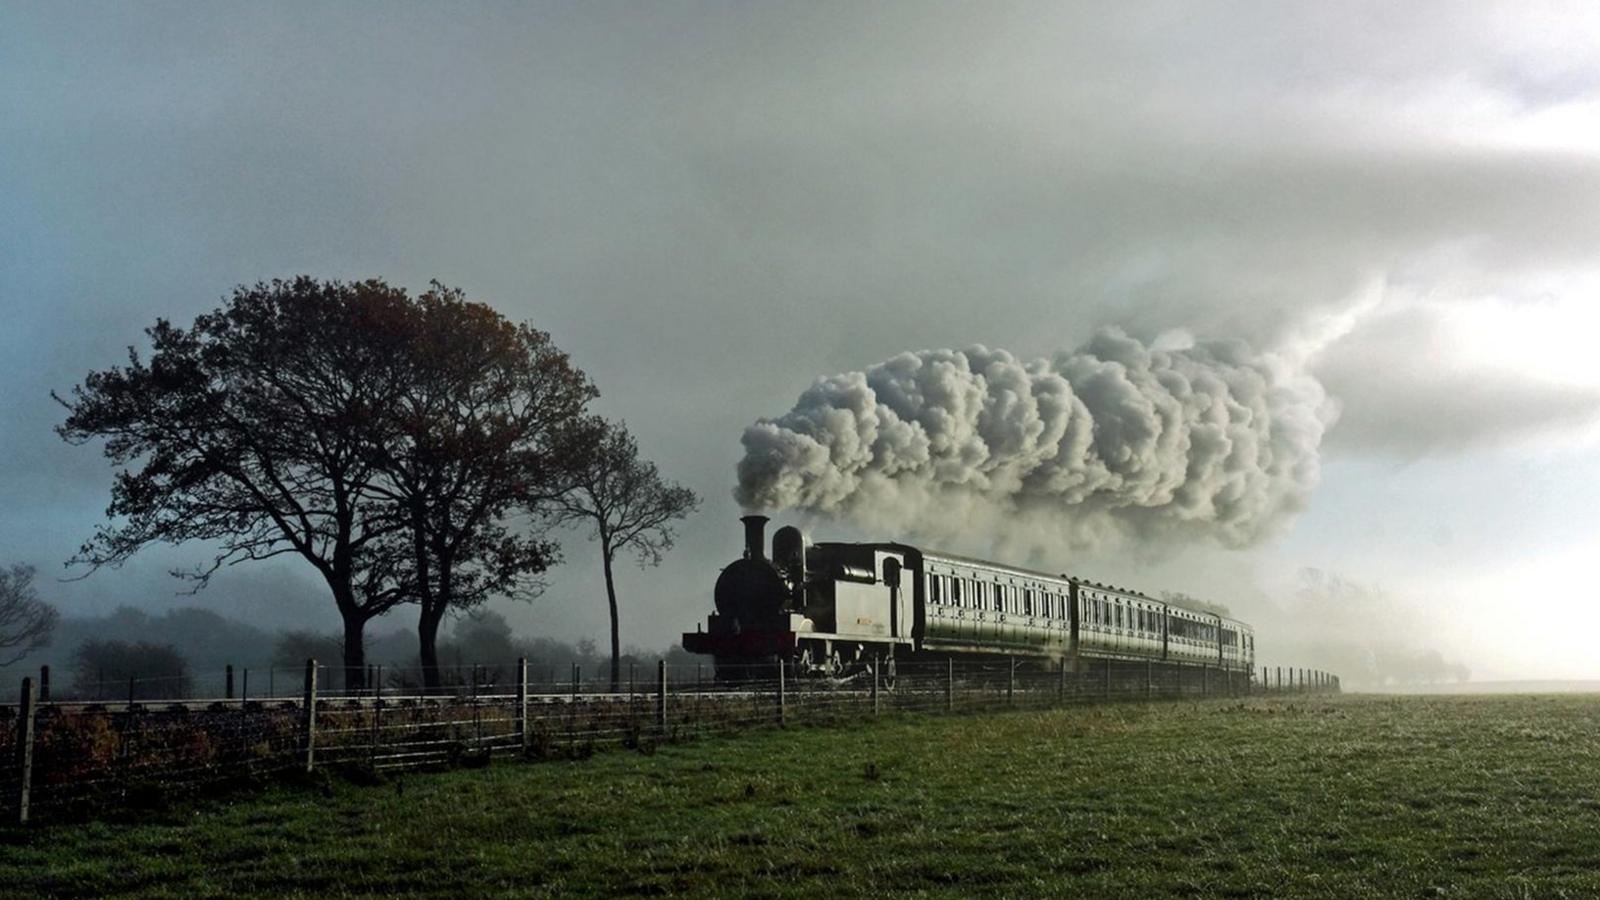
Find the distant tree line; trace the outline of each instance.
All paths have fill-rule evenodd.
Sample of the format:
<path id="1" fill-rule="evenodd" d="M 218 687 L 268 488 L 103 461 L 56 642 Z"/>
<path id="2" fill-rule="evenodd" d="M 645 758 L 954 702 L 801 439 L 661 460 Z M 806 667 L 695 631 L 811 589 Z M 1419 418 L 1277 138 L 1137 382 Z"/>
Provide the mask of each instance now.
<path id="1" fill-rule="evenodd" d="M 475 610 L 491 597 L 534 598 L 560 551 L 552 530 L 563 523 L 587 522 L 601 546 L 612 626 L 612 676 L 621 665 L 613 560 L 617 553 L 635 553 L 643 565 L 656 564 L 673 542 L 673 524 L 698 505 L 694 493 L 664 480 L 620 423 L 604 421 L 587 408 L 598 393 L 588 377 L 541 330 L 517 323 L 439 283 L 417 297 L 378 280 L 350 283 L 303 278 L 239 287 L 223 305 L 183 328 L 161 319 L 148 329 L 149 358 L 130 348 L 126 364 L 92 373 L 60 401 L 68 414 L 58 433 L 73 445 L 98 442 L 116 470 L 106 522 L 74 559 L 91 570 L 122 564 L 149 544 L 200 541 L 218 548 L 205 563 L 181 574 L 202 586 L 223 566 L 284 556 L 300 557 L 320 575 L 343 622 L 338 651 L 347 684 L 358 688 L 366 677 L 366 625 L 403 604 L 417 607 L 417 654 L 426 687 L 442 686 L 439 634 L 447 615 Z"/>
<path id="2" fill-rule="evenodd" d="M 185 607 L 158 614 L 123 606 L 106 616 L 61 617 L 53 645 L 37 649 L 6 670 L 17 677 L 38 676 L 41 665 L 52 668 L 54 696 L 110 700 L 149 700 L 188 696 L 203 698 L 222 696 L 224 668 L 233 665 L 243 691 L 243 668 L 251 669 L 250 693 L 258 697 L 267 691 L 270 669 L 276 667 L 275 685 L 280 692 L 297 690 L 306 659 L 338 660 L 343 644 L 342 632 L 301 629 L 269 630 L 225 617 L 209 609 Z M 441 633 L 438 649 L 441 679 L 446 686 L 467 684 L 475 669 L 480 685 L 505 685 L 513 682 L 515 660 L 529 659 L 531 679 L 567 681 L 575 664 L 589 683 L 609 669 L 611 655 L 591 638 L 572 642 L 516 634 L 501 613 L 480 609 L 460 617 Z M 369 634 L 364 649 L 369 664 L 382 667 L 384 688 L 421 688 L 421 670 L 415 634 L 400 629 Z M 657 660 L 690 667 L 703 660 L 676 646 L 663 649 L 622 648 L 619 657 L 624 678 L 631 663 L 641 675 L 652 674 Z M 344 670 L 335 663 L 327 672 L 327 690 L 345 690 Z"/>

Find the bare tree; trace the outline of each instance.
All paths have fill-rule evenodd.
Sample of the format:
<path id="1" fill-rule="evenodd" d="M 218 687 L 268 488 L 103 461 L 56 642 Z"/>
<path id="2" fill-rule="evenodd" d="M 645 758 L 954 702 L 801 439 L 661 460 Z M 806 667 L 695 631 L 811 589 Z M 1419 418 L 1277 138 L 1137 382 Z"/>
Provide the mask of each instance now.
<path id="1" fill-rule="evenodd" d="M 32 566 L 16 564 L 6 568 L 0 568 L 0 666 L 6 666 L 16 662 L 32 651 L 49 645 L 59 617 L 54 607 L 39 598 L 33 586 L 35 571 Z"/>
<path id="2" fill-rule="evenodd" d="M 559 521 L 589 526 L 591 540 L 599 542 L 610 616 L 611 660 L 611 690 L 617 690 L 620 683 L 620 635 L 618 602 L 613 568 L 616 555 L 621 552 L 634 553 L 641 567 L 656 566 L 675 541 L 672 523 L 692 513 L 699 506 L 699 498 L 691 489 L 663 480 L 654 464 L 639 457 L 637 443 L 623 424 L 591 422 L 587 430 L 593 442 L 574 478 L 572 489 L 556 499 Z"/>
<path id="3" fill-rule="evenodd" d="M 385 412 L 395 401 L 414 318 L 406 293 L 376 280 L 351 284 L 300 279 L 238 288 L 223 307 L 199 317 L 188 330 L 160 320 L 146 332 L 153 348 L 148 362 L 130 347 L 128 365 L 92 373 L 61 402 L 70 413 L 57 432 L 73 445 L 103 440 L 103 453 L 118 468 L 106 525 L 83 547 L 75 561 L 93 569 L 119 565 L 150 543 L 209 542 L 218 548 L 207 566 L 173 574 L 195 579 L 197 591 L 221 566 L 288 555 L 301 556 L 324 577 L 344 622 L 343 653 L 348 685 L 360 687 L 364 670 L 363 633 L 366 622 L 413 596 L 406 526 L 386 497 L 375 495 L 372 445 L 384 442 Z"/>

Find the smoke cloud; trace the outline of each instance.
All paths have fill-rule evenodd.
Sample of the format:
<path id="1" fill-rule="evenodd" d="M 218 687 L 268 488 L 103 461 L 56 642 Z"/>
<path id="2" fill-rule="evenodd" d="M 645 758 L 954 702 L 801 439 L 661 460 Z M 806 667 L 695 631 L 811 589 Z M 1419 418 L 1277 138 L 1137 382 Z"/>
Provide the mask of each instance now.
<path id="1" fill-rule="evenodd" d="M 1067 545 L 1082 549 L 1122 536 L 1213 540 L 1229 547 L 1246 547 L 1273 533 L 1303 508 L 1319 477 L 1319 444 L 1337 412 L 1318 381 L 1287 356 L 1255 352 L 1237 340 L 1197 343 L 1184 334 L 1144 343 L 1116 329 L 1106 329 L 1077 351 L 1026 363 L 1007 352 L 980 346 L 904 353 L 868 369 L 818 379 L 787 414 L 746 427 L 735 496 L 748 509 L 799 511 L 926 539 L 949 538 L 970 544 L 976 531 L 998 546 L 1035 555 Z"/>

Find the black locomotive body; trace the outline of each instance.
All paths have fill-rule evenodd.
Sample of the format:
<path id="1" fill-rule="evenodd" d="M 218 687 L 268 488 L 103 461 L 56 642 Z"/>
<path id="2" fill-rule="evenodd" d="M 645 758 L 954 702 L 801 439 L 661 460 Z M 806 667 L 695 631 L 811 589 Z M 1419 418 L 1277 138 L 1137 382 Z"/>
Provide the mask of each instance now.
<path id="1" fill-rule="evenodd" d="M 714 657 L 721 678 L 783 661 L 799 673 L 843 676 L 880 657 L 892 667 L 895 659 L 1007 656 L 1043 660 L 1120 659 L 1204 665 L 1246 673 L 1254 671 L 1253 629 L 1243 622 L 1116 587 L 894 543 L 810 543 L 796 527 L 784 527 L 774 535 L 771 558 L 764 552 L 766 516 L 745 516 L 745 555 L 724 569 L 715 586 L 715 610 L 703 630 L 683 635 L 684 648 Z"/>

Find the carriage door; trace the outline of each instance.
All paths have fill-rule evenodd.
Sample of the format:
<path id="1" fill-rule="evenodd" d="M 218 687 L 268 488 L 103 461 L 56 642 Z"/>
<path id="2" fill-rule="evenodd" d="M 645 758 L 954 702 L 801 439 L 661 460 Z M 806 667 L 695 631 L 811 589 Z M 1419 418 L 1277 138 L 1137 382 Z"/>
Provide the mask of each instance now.
<path id="1" fill-rule="evenodd" d="M 889 591 L 890 633 L 893 637 L 902 637 L 902 618 L 901 601 L 902 597 L 901 586 L 901 563 L 896 557 L 886 557 L 882 564 L 883 581 Z"/>

